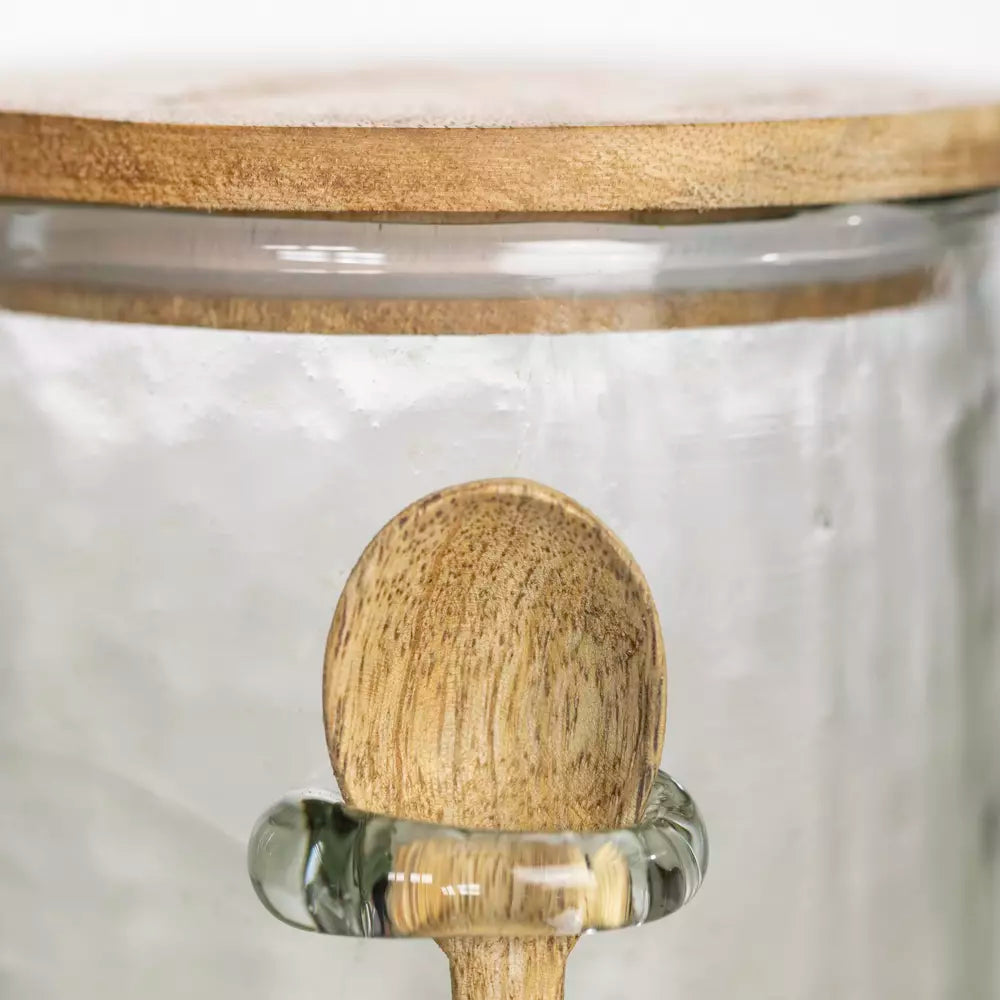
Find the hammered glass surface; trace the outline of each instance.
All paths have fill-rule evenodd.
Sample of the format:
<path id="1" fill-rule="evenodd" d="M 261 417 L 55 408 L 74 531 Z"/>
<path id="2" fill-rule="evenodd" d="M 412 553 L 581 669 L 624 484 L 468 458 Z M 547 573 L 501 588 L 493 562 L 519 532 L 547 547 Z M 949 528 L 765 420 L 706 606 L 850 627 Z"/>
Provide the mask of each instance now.
<path id="1" fill-rule="evenodd" d="M 424 1000 L 447 995 L 447 962 L 430 942 L 370 942 L 299 933 L 282 926 L 258 904 L 245 874 L 246 833 L 282 788 L 328 782 L 319 679 L 326 633 L 338 593 L 362 547 L 387 519 L 415 498 L 451 483 L 491 476 L 530 476 L 568 493 L 595 511 L 627 543 L 649 579 L 662 618 L 670 681 L 664 764 L 694 789 L 712 834 L 712 871 L 697 899 L 669 920 L 584 940 L 568 963 L 568 998 L 608 1000 L 630 993 L 708 999 L 997 1000 L 1000 808 L 998 341 L 997 276 L 979 225 L 932 224 L 916 249 L 939 275 L 938 294 L 912 306 L 847 317 L 742 327 L 553 336 L 292 336 L 122 325 L 0 312 L 0 448 L 6 473 L 0 495 L 0 802 L 0 996 L 38 1000 L 208 997 L 253 1000 L 328 997 L 332 982 L 355 994 Z M 727 283 L 722 249 L 716 283 Z M 812 235 L 825 246 L 822 216 Z"/>

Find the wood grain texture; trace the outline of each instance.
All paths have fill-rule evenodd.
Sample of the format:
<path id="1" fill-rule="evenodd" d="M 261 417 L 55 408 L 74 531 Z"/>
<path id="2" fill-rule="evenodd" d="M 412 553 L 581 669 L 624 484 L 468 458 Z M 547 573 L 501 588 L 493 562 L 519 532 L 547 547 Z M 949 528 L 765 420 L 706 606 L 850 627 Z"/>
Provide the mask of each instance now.
<path id="1" fill-rule="evenodd" d="M 298 127 L 381 127 L 473 129 L 816 119 L 866 114 L 901 114 L 945 107 L 966 107 L 997 97 L 996 80 L 975 82 L 860 70 L 857 66 L 772 65 L 766 70 L 703 53 L 683 59 L 676 52 L 651 61 L 563 60 L 550 53 L 542 60 L 421 60 L 345 62 L 337 59 L 258 64 L 220 59 L 169 64 L 147 60 L 75 68 L 69 72 L 0 72 L 1 110 L 161 124 Z"/>
<path id="2" fill-rule="evenodd" d="M 452 938 L 440 943 L 449 959 L 451 976 L 452 1000 L 562 1000 L 564 994 L 565 966 L 575 942 L 574 938 L 514 938 L 486 939 Z"/>
<path id="3" fill-rule="evenodd" d="M 454 841 L 447 843 L 432 839 L 411 843 L 396 851 L 392 862 L 398 879 L 388 888 L 387 905 L 393 929 L 404 935 L 436 936 L 573 934 L 585 927 L 602 928 L 621 927 L 628 922 L 631 900 L 631 884 L 627 861 L 614 843 L 606 842 L 589 861 L 582 850 L 573 845 L 540 841 L 511 845 L 510 839 L 497 834 L 490 843 Z M 475 893 L 443 892 L 442 887 L 475 887 Z"/>
<path id="4" fill-rule="evenodd" d="M 632 823 L 641 814 L 661 756 L 666 700 L 665 660 L 658 618 L 646 580 L 623 545 L 589 512 L 558 492 L 524 480 L 494 480 L 454 487 L 422 499 L 396 516 L 369 544 L 345 585 L 330 629 L 324 675 L 324 714 L 331 761 L 348 801 L 361 808 L 441 823 L 500 830 L 595 830 Z M 451 962 L 454 995 L 470 1000 L 555 1000 L 562 995 L 563 969 L 573 938 L 451 938 L 441 943 Z M 420 858 L 421 871 L 473 866 L 479 878 L 510 884 L 502 854 Z M 621 872 L 609 865 L 607 896 L 621 900 Z M 426 908 L 408 917 L 401 899 L 395 912 L 403 919 L 434 920 L 434 912 Z"/>
<path id="5" fill-rule="evenodd" d="M 254 298 L 243 296 L 193 296 L 151 291 L 130 291 L 15 280 L 0 280 L 0 308 L 104 321 L 204 327 L 218 329 L 323 334 L 476 334 L 567 333 L 660 330 L 769 323 L 801 319 L 832 318 L 912 305 L 933 296 L 938 286 L 933 271 L 919 269 L 852 282 L 787 285 L 782 287 L 679 292 L 670 294 L 597 297 L 512 299 L 324 299 Z"/>
<path id="6" fill-rule="evenodd" d="M 566 213 L 690 210 L 822 204 L 938 196 L 1000 185 L 1000 102 L 890 114 L 752 121 L 507 128 L 315 127 L 179 124 L 0 111 L 0 197 L 234 211 L 405 213 L 517 212 Z"/>

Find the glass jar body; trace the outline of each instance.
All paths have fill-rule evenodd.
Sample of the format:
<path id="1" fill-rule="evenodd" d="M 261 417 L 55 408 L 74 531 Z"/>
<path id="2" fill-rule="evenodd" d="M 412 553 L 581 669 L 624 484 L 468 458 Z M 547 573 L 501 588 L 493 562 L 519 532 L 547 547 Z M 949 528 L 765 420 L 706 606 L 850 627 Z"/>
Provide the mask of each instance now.
<path id="1" fill-rule="evenodd" d="M 325 778 L 319 676 L 326 631 L 340 587 L 366 542 L 397 509 L 444 485 L 497 475 L 536 478 L 584 502 L 622 537 L 649 578 L 662 618 L 670 691 L 664 763 L 695 790 L 713 840 L 713 867 L 696 902 L 668 922 L 584 942 L 569 965 L 568 994 L 593 1000 L 660 986 L 677 996 L 991 1000 L 999 979 L 994 949 L 1000 904 L 1000 634 L 998 630 L 1000 301 L 989 200 L 942 206 L 856 206 L 759 221 L 657 226 L 546 222 L 471 226 L 211 217 L 34 206 L 6 206 L 0 276 L 9 310 L 0 314 L 2 448 L 13 474 L 0 498 L 6 642 L 0 720 L 10 750 L 0 778 L 12 818 L 0 833 L 6 905 L 0 928 L 14 958 L 0 959 L 13 996 L 177 996 L 181 979 L 194 995 L 311 995 L 333 970 L 356 990 L 428 998 L 445 990 L 446 962 L 427 945 L 399 943 L 399 962 L 384 963 L 376 945 L 286 933 L 257 908 L 243 870 L 245 837 L 260 808 L 293 784 Z M 237 302 L 253 302 L 254 332 L 202 328 L 238 324 Z"/>

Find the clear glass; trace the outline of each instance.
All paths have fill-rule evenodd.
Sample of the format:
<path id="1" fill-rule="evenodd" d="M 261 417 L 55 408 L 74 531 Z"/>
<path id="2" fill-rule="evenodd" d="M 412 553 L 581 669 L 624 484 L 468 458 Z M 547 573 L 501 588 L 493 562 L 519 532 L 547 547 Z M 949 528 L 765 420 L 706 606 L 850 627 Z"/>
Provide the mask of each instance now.
<path id="1" fill-rule="evenodd" d="M 337 594 L 366 541 L 408 502 L 449 484 L 493 476 L 524 476 L 558 487 L 596 512 L 627 544 L 648 577 L 664 625 L 669 693 L 664 767 L 688 781 L 712 827 L 712 871 L 696 898 L 672 919 L 585 939 L 568 963 L 567 997 L 588 1000 L 652 993 L 709 1000 L 795 996 L 796 1000 L 995 1000 L 1000 979 L 1000 580 L 1000 323 L 994 196 L 935 203 L 840 206 L 757 220 L 666 225 L 525 220 L 461 225 L 223 216 L 5 203 L 0 207 L 0 300 L 18 307 L 0 311 L 0 452 L 10 473 L 0 494 L 1 798 L 7 808 L 0 832 L 0 993 L 37 1000 L 170 1000 L 183 995 L 254 1000 L 313 995 L 334 981 L 361 995 L 446 996 L 446 964 L 426 941 L 368 942 L 288 931 L 263 911 L 246 879 L 246 836 L 263 806 L 290 783 L 329 781 L 319 694 L 324 641 Z M 537 332 L 514 336 L 295 336 L 43 315 L 11 300 L 32 283 L 98 290 L 354 301 L 455 298 L 600 300 L 632 295 L 855 283 L 918 273 L 928 279 L 897 300 L 796 318 L 667 324 L 653 308 L 612 332 Z"/>
<path id="2" fill-rule="evenodd" d="M 660 772 L 641 820 L 634 828 L 598 833 L 529 833 L 469 831 L 368 814 L 346 807 L 339 795 L 310 791 L 289 795 L 261 816 L 251 835 L 248 850 L 248 872 L 259 898 L 274 915 L 293 926 L 322 933 L 366 937 L 413 937 L 567 935 L 639 925 L 672 914 L 695 895 L 708 865 L 708 837 L 693 800 L 672 778 Z"/>
<path id="3" fill-rule="evenodd" d="M 941 222 L 957 215 L 982 215 L 994 206 L 992 195 L 917 208 L 897 205 L 837 206 L 736 223 L 669 225 L 557 221 L 450 224 L 345 221 L 336 219 L 253 217 L 9 202 L 0 204 L 0 280 L 51 281 L 87 287 L 187 293 L 374 300 L 408 298 L 478 298 L 567 295 L 579 297 L 654 291 L 762 288 L 829 281 L 844 284 L 935 266 L 941 257 Z"/>

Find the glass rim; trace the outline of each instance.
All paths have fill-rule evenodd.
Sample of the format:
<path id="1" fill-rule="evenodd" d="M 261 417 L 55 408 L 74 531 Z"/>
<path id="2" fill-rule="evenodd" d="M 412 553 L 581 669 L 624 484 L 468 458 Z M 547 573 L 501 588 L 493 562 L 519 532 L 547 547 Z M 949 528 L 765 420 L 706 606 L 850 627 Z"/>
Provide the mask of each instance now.
<path id="1" fill-rule="evenodd" d="M 904 272 L 931 263 L 941 250 L 948 222 L 995 212 L 1000 197 L 993 192 L 943 200 L 805 208 L 776 217 L 671 224 L 627 221 L 499 221 L 446 224 L 431 222 L 221 214 L 129 207 L 8 201 L 0 202 L 0 281 L 47 281 L 135 290 L 377 299 L 592 294 L 763 287 L 831 280 L 842 282 Z"/>
<path id="2" fill-rule="evenodd" d="M 1000 194 L 984 192 L 941 200 L 803 208 L 783 215 L 698 222 L 554 219 L 452 223 L 356 218 L 221 214 L 80 204 L 0 201 L 0 308 L 92 320 L 269 332 L 409 334 L 572 333 L 744 325 L 799 319 L 820 319 L 912 305 L 936 295 L 947 282 L 949 253 L 973 240 L 978 222 L 997 210 Z"/>

